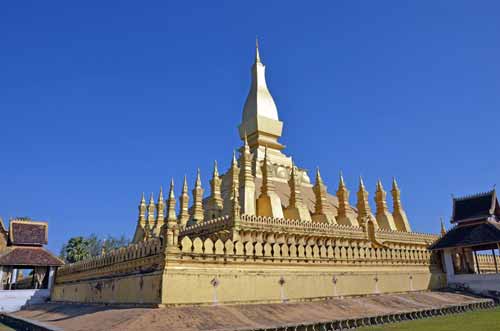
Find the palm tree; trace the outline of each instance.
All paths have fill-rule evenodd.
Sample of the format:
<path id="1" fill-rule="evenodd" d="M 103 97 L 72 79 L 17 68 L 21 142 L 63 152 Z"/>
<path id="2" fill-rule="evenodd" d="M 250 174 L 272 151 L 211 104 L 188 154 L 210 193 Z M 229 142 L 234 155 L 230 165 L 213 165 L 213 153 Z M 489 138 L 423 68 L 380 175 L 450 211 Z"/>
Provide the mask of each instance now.
<path id="1" fill-rule="evenodd" d="M 87 258 L 91 256 L 89 246 L 89 241 L 84 238 L 80 236 L 81 237 L 75 237 L 71 238 L 68 242 L 63 248 L 64 259 L 68 263 L 72 263 L 80 261 Z"/>

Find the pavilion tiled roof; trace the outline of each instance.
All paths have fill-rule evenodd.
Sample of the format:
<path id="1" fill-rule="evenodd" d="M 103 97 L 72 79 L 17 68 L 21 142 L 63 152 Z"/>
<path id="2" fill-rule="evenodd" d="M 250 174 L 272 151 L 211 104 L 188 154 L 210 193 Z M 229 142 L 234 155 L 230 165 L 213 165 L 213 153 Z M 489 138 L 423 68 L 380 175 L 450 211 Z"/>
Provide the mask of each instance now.
<path id="1" fill-rule="evenodd" d="M 9 235 L 11 244 L 16 245 L 36 245 L 40 246 L 48 243 L 48 226 L 46 222 L 41 222 L 21 220 L 11 220 L 10 225 Z"/>
<path id="2" fill-rule="evenodd" d="M 493 215 L 500 216 L 500 207 L 496 195 L 496 190 L 491 191 L 471 196 L 453 199 L 453 215 L 451 221 L 452 223 L 464 221 L 469 221 L 485 219 Z"/>
<path id="3" fill-rule="evenodd" d="M 55 256 L 44 248 L 42 247 L 10 246 L 5 250 L 0 253 L 0 265 L 31 266 L 60 266 L 64 264 L 62 260 Z"/>
<path id="4" fill-rule="evenodd" d="M 495 244 L 500 242 L 500 222 L 493 220 L 483 222 L 475 223 L 468 225 L 459 225 L 451 229 L 428 248 L 431 250 L 436 250 L 448 248 L 461 247 L 482 246 Z"/>

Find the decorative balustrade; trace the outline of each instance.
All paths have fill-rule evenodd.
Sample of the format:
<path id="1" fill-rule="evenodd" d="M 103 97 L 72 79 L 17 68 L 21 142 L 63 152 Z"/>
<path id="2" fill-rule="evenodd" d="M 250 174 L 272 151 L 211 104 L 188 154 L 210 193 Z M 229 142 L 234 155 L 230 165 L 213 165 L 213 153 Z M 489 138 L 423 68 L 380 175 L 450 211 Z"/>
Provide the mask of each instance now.
<path id="1" fill-rule="evenodd" d="M 431 253 L 424 248 L 420 249 L 376 248 L 359 246 L 354 242 L 347 246 L 289 244 L 250 242 L 234 241 L 230 239 L 224 242 L 219 239 L 214 243 L 210 238 L 203 240 L 198 237 L 192 240 L 186 236 L 181 240 L 181 258 L 206 260 L 211 259 L 215 260 L 247 259 L 280 262 L 286 261 L 316 263 L 377 264 L 431 265 Z"/>
<path id="2" fill-rule="evenodd" d="M 103 255 L 98 256 L 83 260 L 75 263 L 67 264 L 58 269 L 57 275 L 61 276 L 94 270 L 103 268 L 147 257 L 157 255 L 161 252 L 162 243 L 160 238 L 152 238 L 147 241 L 141 242 L 117 249 L 112 250 Z"/>
<path id="3" fill-rule="evenodd" d="M 483 273 L 493 273 L 497 271 L 497 267 L 500 272 L 500 257 L 487 254 L 477 254 L 477 261 L 479 265 L 480 272 Z M 496 264 L 495 262 L 496 259 Z"/>
<path id="4" fill-rule="evenodd" d="M 394 230 L 378 229 L 376 233 L 376 237 L 381 240 L 397 241 L 406 243 L 409 242 L 413 243 L 416 242 L 430 244 L 439 238 L 438 235 L 422 233 L 414 232 L 396 231 Z"/>
<path id="5" fill-rule="evenodd" d="M 241 215 L 240 226 L 246 230 L 296 233 L 314 235 L 307 241 L 301 241 L 294 243 L 270 242 L 234 241 L 230 238 L 225 242 L 218 240 L 214 242 L 209 238 L 202 240 L 200 236 L 228 229 L 233 226 L 233 221 L 228 215 L 187 227 L 181 231 L 180 235 L 182 239 L 180 246 L 182 259 L 188 257 L 197 258 L 216 257 L 235 258 L 241 257 L 257 259 L 291 260 L 298 260 L 310 262 L 359 263 L 421 264 L 425 265 L 430 263 L 430 252 L 426 250 L 423 244 L 434 241 L 438 236 L 427 234 L 409 232 L 377 230 L 376 235 L 377 239 L 388 242 L 393 241 L 398 244 L 382 248 L 373 248 L 368 242 L 363 228 L 345 225 L 310 222 L 305 221 L 247 215 Z M 161 251 L 162 243 L 160 238 L 153 238 L 149 240 L 110 251 L 106 254 L 63 266 L 58 271 L 58 276 L 62 276 L 107 268 L 151 256 L 158 255 Z M 483 270 L 495 270 L 493 257 L 488 255 L 478 255 L 480 265 L 484 266 Z M 333 240 L 319 239 L 329 237 Z M 340 240 L 346 237 L 350 240 Z M 116 266 L 113 270 L 120 269 Z M 313 240 L 317 234 L 317 240 Z"/>
<path id="6" fill-rule="evenodd" d="M 280 231 L 284 230 L 294 232 L 308 232 L 322 234 L 332 236 L 352 236 L 353 239 L 364 237 L 364 232 L 362 228 L 353 226 L 337 224 L 324 223 L 290 219 L 267 217 L 263 216 L 245 215 L 241 215 L 241 227 L 247 227 L 256 228 L 264 230 L 272 230 L 274 229 Z"/>
<path id="7" fill-rule="evenodd" d="M 211 233 L 226 229 L 230 227 L 233 223 L 229 216 L 227 214 L 226 216 L 222 216 L 214 219 L 202 222 L 192 225 L 186 227 L 180 232 L 180 236 L 183 236 L 196 234 Z"/>
<path id="8" fill-rule="evenodd" d="M 291 234 L 306 234 L 328 237 L 334 237 L 354 239 L 366 239 L 366 233 L 362 227 L 337 224 L 323 223 L 299 220 L 269 217 L 250 215 L 241 215 L 240 224 L 240 228 L 244 230 L 272 232 L 287 232 Z M 414 244 L 427 245 L 435 241 L 438 237 L 437 235 L 413 232 L 408 232 L 378 229 L 376 232 L 376 238 L 383 241 L 387 241 L 400 242 L 406 244 Z M 224 230 L 230 230 L 234 225 L 233 220 L 228 216 L 224 216 L 212 220 L 203 222 L 187 227 L 181 231 L 180 236 L 188 236 L 192 237 L 199 236 L 204 236 Z"/>

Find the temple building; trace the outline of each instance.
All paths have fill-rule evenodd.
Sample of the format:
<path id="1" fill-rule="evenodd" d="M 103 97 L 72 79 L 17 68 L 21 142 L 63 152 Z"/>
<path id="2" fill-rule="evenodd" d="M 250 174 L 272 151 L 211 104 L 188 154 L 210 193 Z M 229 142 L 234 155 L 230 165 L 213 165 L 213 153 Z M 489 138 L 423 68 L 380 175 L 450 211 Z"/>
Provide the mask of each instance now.
<path id="1" fill-rule="evenodd" d="M 440 252 L 444 265 L 448 284 L 462 286 L 478 292 L 495 291 L 500 291 L 500 280 L 499 267 L 500 261 L 496 253 L 500 248 L 500 207 L 495 189 L 487 192 L 453 199 L 453 211 L 451 222 L 454 226 L 447 232 L 443 224 L 440 238 L 430 246 L 430 250 Z M 477 252 L 486 252 L 491 254 L 481 254 Z"/>
<path id="2" fill-rule="evenodd" d="M 284 126 L 266 82 L 265 68 L 257 45 L 251 72 L 251 83 L 238 129 L 241 145 L 233 152 L 229 169 L 222 171 L 216 161 L 211 171 L 198 171 L 192 179 L 171 180 L 168 193 L 161 190 L 157 196 L 141 196 L 133 243 L 129 246 L 108 252 L 104 255 L 64 266 L 58 270 L 52 296 L 54 301 L 172 305 L 277 302 L 299 301 L 341 296 L 413 291 L 441 288 L 446 282 L 438 254 L 432 254 L 427 248 L 439 236 L 413 232 L 402 203 L 399 185 L 394 178 L 391 184 L 392 209 L 387 199 L 388 194 L 381 181 L 375 183 L 372 197 L 362 178 L 357 185 L 356 203 L 351 206 L 348 186 L 340 173 L 337 187 L 329 191 L 318 168 L 312 174 L 292 160 L 280 142 Z M 210 186 L 205 189 L 201 183 L 204 173 L 211 173 Z M 375 211 L 370 207 L 370 199 L 374 199 Z"/>
<path id="3" fill-rule="evenodd" d="M 25 218 L 10 219 L 8 230 L 0 217 L 0 311 L 7 311 L 16 310 L 29 299 L 35 296 L 41 300 L 49 297 L 49 292 L 53 284 L 55 272 L 57 268 L 65 263 L 43 247 L 48 243 L 48 224 L 45 222 L 35 221 Z"/>
<path id="4" fill-rule="evenodd" d="M 349 201 L 350 195 L 341 173 L 337 190 L 333 194 L 329 193 L 318 168 L 312 176 L 303 168 L 293 162 L 292 158 L 284 153 L 284 147 L 279 141 L 283 131 L 283 123 L 279 118 L 277 107 L 266 83 L 265 66 L 262 62 L 257 44 L 255 58 L 251 71 L 251 81 L 250 90 L 243 108 L 242 118 L 238 132 L 242 142 L 237 155 L 233 155 L 231 167 L 220 176 L 216 160 L 210 181 L 209 195 L 205 197 L 198 168 L 192 191 L 192 204 L 189 208 L 188 180 L 184 178 L 180 201 L 181 209 L 181 226 L 184 228 L 229 214 L 235 186 L 241 209 L 241 213 L 250 216 L 262 216 L 350 226 L 362 226 L 371 219 L 377 228 L 393 231 L 411 232 L 411 228 L 405 211 L 401 202 L 400 191 L 397 181 L 393 179 L 391 192 L 393 204 L 392 213 L 387 206 L 387 194 L 380 180 L 376 183 L 374 199 L 376 206 L 375 214 L 371 212 L 368 191 L 360 176 L 356 207 L 351 206 Z M 147 204 L 144 194 L 139 205 L 139 215 L 134 240 L 136 242 L 155 236 L 159 236 L 164 222 L 165 204 L 161 190 L 156 201 L 152 193 Z"/>

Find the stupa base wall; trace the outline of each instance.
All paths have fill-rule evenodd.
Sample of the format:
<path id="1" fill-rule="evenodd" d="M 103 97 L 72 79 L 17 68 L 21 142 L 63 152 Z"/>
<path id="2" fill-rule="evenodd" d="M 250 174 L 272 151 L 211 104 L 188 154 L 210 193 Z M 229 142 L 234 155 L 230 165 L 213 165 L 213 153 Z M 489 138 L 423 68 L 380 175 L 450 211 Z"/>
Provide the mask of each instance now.
<path id="1" fill-rule="evenodd" d="M 122 304 L 155 306 L 161 303 L 161 287 L 162 275 L 161 270 L 153 273 L 103 277 L 99 278 L 78 280 L 54 285 L 50 300 L 58 302 L 91 303 Z"/>
<path id="2" fill-rule="evenodd" d="M 162 305 L 201 305 L 224 304 L 262 303 L 295 302 L 317 300 L 334 297 L 429 290 L 439 289 L 446 286 L 446 276 L 439 271 L 431 271 L 430 267 L 408 266 L 375 267 L 365 266 L 325 266 L 319 265 L 297 266 L 284 264 L 279 266 L 262 264 L 220 265 L 188 263 L 182 263 L 167 267 L 163 276 Z"/>

